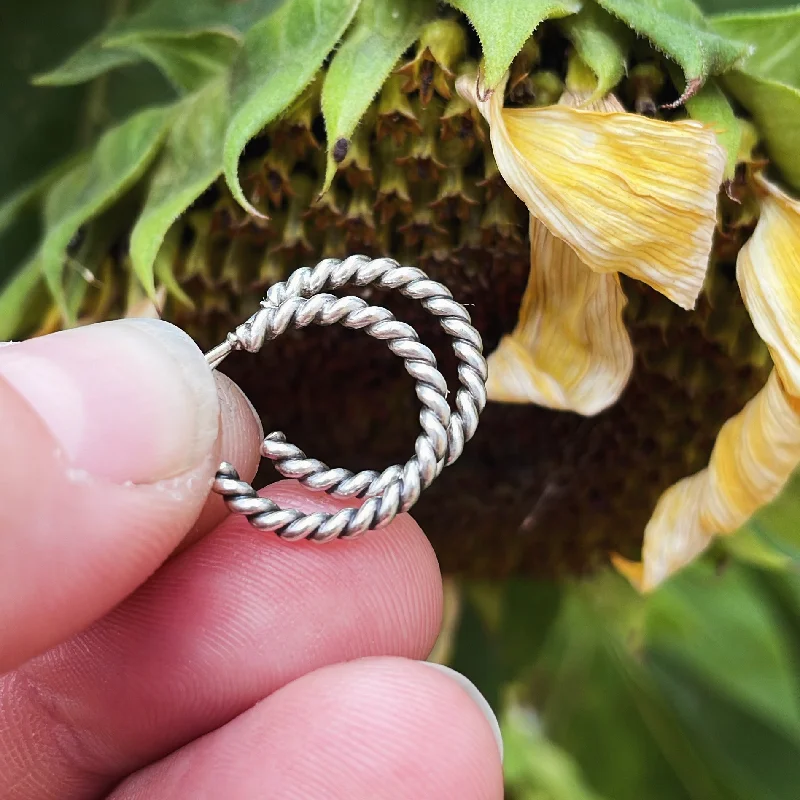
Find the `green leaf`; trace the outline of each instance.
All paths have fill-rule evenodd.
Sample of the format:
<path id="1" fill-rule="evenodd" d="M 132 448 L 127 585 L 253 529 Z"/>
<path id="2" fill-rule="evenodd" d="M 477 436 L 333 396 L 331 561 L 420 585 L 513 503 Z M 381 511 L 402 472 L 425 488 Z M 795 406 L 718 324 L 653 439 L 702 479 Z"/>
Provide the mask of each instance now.
<path id="1" fill-rule="evenodd" d="M 800 566 L 800 527 L 797 522 L 800 518 L 800 473 L 795 473 L 775 500 L 757 512 L 745 527 L 745 532 L 751 532 L 755 535 L 778 555 Z"/>
<path id="2" fill-rule="evenodd" d="M 140 178 L 159 150 L 174 112 L 172 108 L 157 108 L 140 112 L 125 122 L 111 129 L 102 136 L 90 157 L 69 172 L 52 187 L 45 201 L 45 235 L 38 254 L 47 284 L 69 322 L 61 276 L 68 245 L 81 226 L 106 208 Z"/>
<path id="3" fill-rule="evenodd" d="M 713 764 L 720 774 L 725 775 L 734 791 L 730 796 L 738 798 L 772 800 L 796 800 L 800 776 L 800 740 L 741 707 L 720 691 L 718 681 L 703 679 L 672 656 L 660 654 L 648 657 L 647 664 L 665 696 L 691 732 L 694 745 L 703 759 Z M 725 672 L 728 664 L 718 663 L 718 672 Z M 750 680 L 760 680 L 756 674 Z"/>
<path id="4" fill-rule="evenodd" d="M 751 114 L 766 147 L 769 157 L 782 172 L 785 179 L 796 189 L 800 190 L 800 112 L 800 90 L 784 84 L 737 71 L 722 77 L 723 85 Z"/>
<path id="5" fill-rule="evenodd" d="M 5 341 L 16 335 L 23 328 L 25 319 L 28 314 L 37 287 L 43 280 L 40 258 L 34 257 L 25 264 L 16 274 L 8 284 L 3 287 L 0 293 L 0 341 Z"/>
<path id="6" fill-rule="evenodd" d="M 134 40 L 156 36 L 189 36 L 204 33 L 215 33 L 241 41 L 244 35 L 254 24 L 280 7 L 285 0 L 193 0 L 189 3 L 182 0 L 154 0 L 149 5 L 118 24 L 110 31 L 106 41 L 109 46 L 125 45 Z"/>
<path id="7" fill-rule="evenodd" d="M 764 140 L 770 158 L 782 171 L 786 179 L 796 188 L 800 188 L 800 161 L 797 156 L 800 146 L 800 7 L 786 10 L 715 17 L 712 21 L 714 29 L 727 36 L 735 36 L 753 45 L 754 49 L 742 63 L 738 71 L 725 76 L 725 86 L 752 115 Z"/>
<path id="8" fill-rule="evenodd" d="M 650 0 L 646 3 L 639 0 L 596 0 L 602 7 L 622 20 L 636 32 L 646 37 L 660 50 L 679 64 L 690 84 L 701 85 L 708 76 L 725 72 L 747 54 L 747 46 L 739 42 L 730 40 L 711 31 L 702 13 L 691 0 Z"/>
<path id="9" fill-rule="evenodd" d="M 85 82 L 118 67 L 146 60 L 154 64 L 179 91 L 188 92 L 198 88 L 230 64 L 238 49 L 237 41 L 229 36 L 214 32 L 202 32 L 189 35 L 169 35 L 127 36 L 118 47 L 108 47 L 109 34 L 105 33 L 90 42 L 54 70 L 35 77 L 34 84 L 41 86 L 63 86 Z"/>
<path id="10" fill-rule="evenodd" d="M 496 637 L 487 622 L 482 616 L 477 604 L 469 594 L 465 592 L 462 601 L 460 621 L 453 642 L 453 648 L 449 663 L 455 669 L 468 677 L 476 686 L 493 709 L 498 712 L 500 705 L 500 696 L 506 677 L 501 656 L 498 651 Z"/>
<path id="11" fill-rule="evenodd" d="M 617 632 L 621 619 L 641 608 L 643 601 L 629 591 L 627 600 L 614 602 L 614 595 L 627 591 L 611 576 L 603 576 L 596 587 L 571 586 L 542 660 L 537 665 L 534 689 L 539 700 L 536 704 L 549 739 L 569 752 L 579 762 L 588 783 L 597 791 L 614 800 L 732 800 L 729 794 L 719 790 L 716 780 L 709 775 L 668 706 L 661 699 L 632 648 L 637 640 L 629 630 Z"/>
<path id="12" fill-rule="evenodd" d="M 730 563 L 719 576 L 711 563 L 701 561 L 678 574 L 647 600 L 646 651 L 659 657 L 664 655 L 683 664 L 737 704 L 771 724 L 780 725 L 800 736 L 800 686 L 778 622 L 755 583 L 743 567 Z"/>
<path id="13" fill-rule="evenodd" d="M 323 192 L 327 191 L 336 171 L 336 163 L 332 156 L 333 145 L 340 139 L 350 139 L 358 123 L 402 54 L 418 37 L 420 29 L 432 10 L 429 0 L 407 0 L 403 4 L 392 0 L 362 0 L 352 26 L 343 43 L 336 53 L 327 71 L 322 88 L 321 104 L 327 132 L 328 158 Z"/>
<path id="14" fill-rule="evenodd" d="M 575 15 L 567 17 L 560 23 L 563 30 L 574 46 L 579 56 L 596 75 L 598 82 L 596 96 L 600 97 L 613 89 L 625 75 L 627 66 L 627 56 L 629 35 L 626 27 L 593 2 L 586 2 L 583 8 Z"/>
<path id="15" fill-rule="evenodd" d="M 180 226 L 172 226 L 166 234 L 155 259 L 155 265 L 154 269 L 157 280 L 163 285 L 169 295 L 188 309 L 193 310 L 195 306 L 194 302 L 181 286 L 174 273 L 174 265 L 180 249 L 182 230 Z"/>
<path id="16" fill-rule="evenodd" d="M 171 225 L 222 172 L 222 150 L 227 108 L 227 85 L 223 78 L 211 83 L 201 91 L 183 101 L 176 116 L 162 155 L 153 172 L 145 205 L 131 233 L 130 253 L 134 271 L 150 295 L 155 292 L 154 263 L 160 246 Z"/>
<path id="17" fill-rule="evenodd" d="M 730 12 L 737 10 L 747 11 L 752 10 L 754 6 L 763 5 L 767 5 L 772 8 L 795 6 L 796 0 L 758 0 L 697 0 L 700 7 L 708 14 Z"/>
<path id="18" fill-rule="evenodd" d="M 742 127 L 726 97 L 714 79 L 709 79 L 700 90 L 686 101 L 686 106 L 689 116 L 710 126 L 715 132 L 719 143 L 726 152 L 726 167 L 724 175 L 726 180 L 733 177 L 740 148 L 742 133 Z M 676 86 L 680 87 L 680 82 L 676 82 Z"/>
<path id="19" fill-rule="evenodd" d="M 185 82 L 180 80 L 181 63 L 195 62 L 195 69 L 206 62 L 212 49 L 221 52 L 227 50 L 229 59 L 236 45 L 254 23 L 277 8 L 283 0 L 249 0 L 242 2 L 227 0 L 193 0 L 189 3 L 177 0 L 155 0 L 139 12 L 125 19 L 116 19 L 102 32 L 90 40 L 58 66 L 33 78 L 37 85 L 60 86 L 82 83 L 123 65 L 134 63 L 146 58 L 164 70 L 167 77 L 182 88 L 186 88 Z"/>
<path id="20" fill-rule="evenodd" d="M 764 536 L 758 531 L 750 527 L 745 527 L 734 534 L 726 537 L 720 543 L 726 552 L 730 554 L 738 561 L 752 564 L 764 569 L 785 570 L 791 567 L 793 562 L 792 557 L 777 548 Z"/>
<path id="21" fill-rule="evenodd" d="M 542 580 L 518 579 L 507 579 L 503 584 L 501 614 L 498 626 L 499 648 L 502 658 L 507 680 L 517 680 L 527 675 L 532 669 L 549 632 L 557 617 L 564 591 L 560 585 Z"/>
<path id="22" fill-rule="evenodd" d="M 42 175 L 81 145 L 81 118 L 87 103 L 87 91 L 82 88 L 53 92 L 40 90 L 30 85 L 30 75 L 54 58 L 59 58 L 93 33 L 107 12 L 107 0 L 84 0 L 80 4 L 51 2 L 41 19 L 33 20 L 31 6 L 21 2 L 3 2 L 0 29 L 0 100 L 5 122 L 0 131 L 0 147 L 5 157 L 0 175 L 0 198 L 5 199 Z M 8 264 L 5 253 L 0 253 L 3 263 L 0 273 L 5 272 Z"/>
<path id="23" fill-rule="evenodd" d="M 721 35 L 753 45 L 753 52 L 744 59 L 738 68 L 745 72 L 800 88 L 800 7 L 791 9 L 767 11 L 715 17 L 711 19 L 712 28 Z"/>
<path id="24" fill-rule="evenodd" d="M 487 88 L 492 88 L 498 84 L 514 59 L 538 25 L 546 19 L 563 17 L 578 12 L 581 6 L 580 0 L 487 0 L 447 0 L 450 4 L 465 14 L 476 31 L 481 42 L 484 59 L 484 79 Z"/>
<path id="25" fill-rule="evenodd" d="M 106 80 L 55 90 L 33 87 L 30 82 L 31 74 L 62 56 L 93 35 L 107 17 L 109 3 L 104 0 L 84 0 L 77 4 L 58 3 L 53 0 L 41 0 L 34 25 L 31 7 L 19 0 L 3 3 L 3 23 L 0 28 L 0 101 L 7 121 L 0 134 L 0 147 L 7 155 L 0 173 L 0 204 L 5 204 L 4 213 L 10 211 L 0 232 L 0 285 L 4 284 L 33 254 L 42 234 L 40 189 L 36 189 L 21 205 L 11 201 L 39 182 L 50 183 L 53 170 L 61 169 L 76 153 L 86 149 L 97 139 L 99 131 L 128 116 L 134 108 L 164 102 L 175 94 L 151 65 L 144 63 L 119 69 Z"/>
<path id="26" fill-rule="evenodd" d="M 492 705 L 497 708 L 502 688 L 509 683 L 524 679 L 532 672 L 547 636 L 558 614 L 563 592 L 562 587 L 555 583 L 525 579 L 512 579 L 499 583 L 462 583 L 462 619 L 455 639 L 451 664 L 474 680 Z"/>
<path id="27" fill-rule="evenodd" d="M 247 200 L 238 179 L 238 163 L 241 154 L 249 140 L 284 110 L 310 82 L 349 24 L 358 7 L 358 0 L 288 0 L 279 10 L 253 27 L 246 36 L 243 49 L 234 67 L 232 79 L 232 113 L 226 132 L 223 150 L 224 174 L 236 200 L 253 215 L 262 216 Z"/>
<path id="28" fill-rule="evenodd" d="M 132 64 L 141 60 L 141 56 L 129 49 L 104 47 L 106 34 L 102 33 L 89 41 L 55 68 L 33 77 L 32 84 L 39 86 L 66 86 L 84 83 L 121 66 Z"/>
<path id="29" fill-rule="evenodd" d="M 177 89 L 182 92 L 190 92 L 198 89 L 224 70 L 232 61 L 238 49 L 237 43 L 231 38 L 215 33 L 203 33 L 188 37 L 151 37 L 132 41 L 128 46 L 131 51 L 155 64 Z"/>
<path id="30" fill-rule="evenodd" d="M 76 156 L 65 160 L 36 180 L 32 181 L 4 201 L 0 206 L 0 247 L 7 264 L 16 266 L 31 253 L 41 233 L 40 205 L 45 192 L 62 176 L 80 160 Z M 0 267 L 0 286 L 5 275 Z"/>
<path id="31" fill-rule="evenodd" d="M 503 764 L 506 787 L 515 791 L 514 797 L 542 798 L 542 800 L 602 800 L 586 784 L 578 766 L 568 753 L 551 742 L 543 735 L 540 724 L 533 711 L 513 705 L 503 715 L 501 726 L 504 749 L 504 760 Z"/>

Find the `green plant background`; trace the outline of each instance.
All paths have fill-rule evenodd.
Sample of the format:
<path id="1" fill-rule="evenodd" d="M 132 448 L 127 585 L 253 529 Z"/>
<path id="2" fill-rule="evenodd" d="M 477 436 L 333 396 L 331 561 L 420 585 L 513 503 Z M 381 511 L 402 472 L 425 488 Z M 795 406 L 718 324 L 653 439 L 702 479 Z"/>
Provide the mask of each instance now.
<path id="1" fill-rule="evenodd" d="M 566 585 L 517 580 L 492 584 L 451 583 L 448 595 L 452 614 L 437 653 L 475 681 L 499 714 L 505 735 L 508 796 L 520 800 L 796 800 L 800 795 L 800 480 L 794 480 L 778 501 L 652 595 L 642 598 L 612 571 Z M 66 158 L 94 144 L 102 130 L 144 106 L 174 101 L 179 94 L 152 63 L 130 64 L 86 83 L 64 87 L 35 87 L 29 78 L 61 62 L 124 7 L 103 1 L 12 0 L 0 8 L 0 153 L 0 285 L 30 252 L 41 233 L 41 220 L 25 192 Z M 748 0 L 704 0 L 699 4 L 710 13 L 765 7 Z M 800 29 L 795 36 L 800 60 Z"/>

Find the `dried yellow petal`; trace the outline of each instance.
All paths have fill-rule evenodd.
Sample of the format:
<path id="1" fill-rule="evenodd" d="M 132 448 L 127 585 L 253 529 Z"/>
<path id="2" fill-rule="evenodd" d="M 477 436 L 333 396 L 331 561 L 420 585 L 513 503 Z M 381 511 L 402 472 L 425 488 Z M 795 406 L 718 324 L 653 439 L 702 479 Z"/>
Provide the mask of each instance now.
<path id="1" fill-rule="evenodd" d="M 504 337 L 489 358 L 488 397 L 495 401 L 530 403 L 591 416 L 616 402 L 627 383 L 633 367 L 633 350 L 622 317 L 626 300 L 616 275 L 594 273 L 585 266 L 570 247 L 555 237 L 538 221 L 531 217 L 531 272 L 521 306 L 518 325 L 511 335 Z"/>
<path id="2" fill-rule="evenodd" d="M 758 509 L 775 498 L 800 461 L 800 402 L 786 393 L 777 370 L 773 370 L 766 384 L 741 412 L 726 422 L 717 438 L 708 469 L 708 487 L 701 515 L 704 527 L 712 533 L 729 533 L 735 531 Z"/>
<path id="3" fill-rule="evenodd" d="M 702 505 L 707 494 L 708 470 L 703 471 L 682 480 L 670 487 L 660 498 L 645 531 L 641 575 L 638 587 L 641 591 L 650 591 L 670 575 L 695 558 L 707 548 L 713 537 L 702 523 Z"/>
<path id="4" fill-rule="evenodd" d="M 512 334 L 503 338 L 497 349 L 488 359 L 489 373 L 487 388 L 489 399 L 506 402 L 533 403 L 555 409 L 572 411 L 588 416 L 598 413 L 617 401 L 628 381 L 633 367 L 633 349 L 621 315 L 626 302 L 617 275 L 593 273 L 569 246 L 552 235 L 542 223 L 530 217 L 531 261 L 530 276 L 521 305 L 518 324 Z M 587 107 L 591 110 L 620 111 L 623 107 L 612 94 L 591 102 L 591 93 L 567 89 L 559 101 L 563 105 Z"/>
<path id="5" fill-rule="evenodd" d="M 759 508 L 774 499 L 800 461 L 800 402 L 786 394 L 777 373 L 774 369 L 765 386 L 741 411 L 724 425 L 717 439 L 708 468 L 673 485 L 661 497 L 644 533 L 642 574 L 640 588 L 647 592 L 700 554 L 715 535 L 732 533 L 748 520 Z M 630 571 L 630 565 L 624 565 L 624 570 Z"/>
<path id="6" fill-rule="evenodd" d="M 621 570 L 647 591 L 698 555 L 714 535 L 731 533 L 745 523 L 758 509 L 776 497 L 800 462 L 800 204 L 761 177 L 758 181 L 765 194 L 756 231 L 738 254 L 737 273 L 740 288 L 757 331 L 768 345 L 775 365 L 764 387 L 720 431 L 707 469 L 670 487 L 661 497 L 645 532 L 640 581 L 634 564 L 620 563 Z"/>
<path id="7" fill-rule="evenodd" d="M 737 278 L 742 295 L 756 329 L 769 348 L 775 365 L 787 391 L 795 397 L 800 397 L 800 203 L 763 178 L 759 178 L 758 183 L 765 193 L 762 201 L 759 221 L 752 236 L 740 251 L 737 262 Z"/>
<path id="8" fill-rule="evenodd" d="M 568 243 L 589 268 L 600 273 L 621 272 L 649 284 L 684 308 L 693 308 L 704 279 L 716 218 L 716 197 L 725 167 L 725 155 L 711 129 L 694 121 L 666 122 L 628 113 L 590 111 L 561 105 L 539 108 L 503 109 L 504 82 L 483 98 L 474 79 L 463 75 L 457 82 L 458 93 L 477 106 L 489 123 L 492 148 L 499 169 L 509 187 L 525 202 L 531 214 L 545 224 L 552 234 Z"/>

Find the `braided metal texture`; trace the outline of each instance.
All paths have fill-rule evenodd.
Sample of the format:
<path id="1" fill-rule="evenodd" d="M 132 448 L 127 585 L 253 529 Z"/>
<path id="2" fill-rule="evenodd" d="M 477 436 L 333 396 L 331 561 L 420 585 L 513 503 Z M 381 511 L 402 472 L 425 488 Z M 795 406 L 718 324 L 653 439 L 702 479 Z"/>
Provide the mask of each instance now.
<path id="1" fill-rule="evenodd" d="M 403 466 L 393 465 L 380 472 L 369 470 L 354 473 L 344 468 L 331 468 L 286 441 L 284 433 L 272 432 L 262 442 L 261 455 L 271 460 L 281 475 L 299 480 L 308 487 L 341 498 L 365 498 L 364 504 L 334 513 L 306 513 L 292 509 L 281 509 L 273 501 L 258 496 L 249 484 L 241 479 L 232 464 L 221 464 L 212 489 L 223 496 L 230 511 L 246 516 L 257 529 L 273 531 L 286 540 L 310 539 L 321 543 L 337 538 L 353 538 L 388 524 L 398 513 L 409 510 L 445 466 L 455 462 L 474 433 L 486 401 L 486 363 L 482 353 L 482 342 L 465 308 L 453 300 L 450 291 L 417 268 L 402 266 L 390 258 L 371 259 L 357 254 L 344 260 L 326 259 L 313 268 L 299 268 L 285 281 L 272 285 L 257 312 L 228 336 L 226 341 L 205 356 L 214 368 L 234 349 L 254 352 L 289 328 L 338 323 L 387 342 L 389 349 L 403 359 L 406 370 L 416 380 L 416 393 L 422 405 L 419 417 L 422 431 L 415 442 L 415 453 Z M 447 400 L 448 388 L 431 350 L 421 342 L 414 328 L 396 319 L 390 311 L 354 296 L 337 297 L 324 291 L 349 284 L 395 289 L 406 296 L 420 301 L 427 311 L 437 317 L 444 331 L 452 337 L 460 384 L 452 410 Z"/>

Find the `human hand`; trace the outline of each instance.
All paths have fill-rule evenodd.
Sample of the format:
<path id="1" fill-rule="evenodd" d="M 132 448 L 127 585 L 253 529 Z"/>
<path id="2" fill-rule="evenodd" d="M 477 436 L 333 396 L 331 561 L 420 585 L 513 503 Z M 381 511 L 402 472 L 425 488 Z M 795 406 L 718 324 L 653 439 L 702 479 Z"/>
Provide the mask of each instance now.
<path id="1" fill-rule="evenodd" d="M 257 470 L 260 426 L 243 393 L 223 375 L 211 373 L 195 344 L 175 327 L 156 320 L 127 320 L 95 325 L 0 348 L 0 796 L 6 800 L 96 798 L 236 798 L 490 800 L 504 796 L 495 721 L 474 687 L 419 661 L 429 653 L 441 622 L 441 579 L 434 553 L 415 521 L 403 514 L 386 529 L 351 542 L 289 544 L 253 530 L 243 518 L 227 516 L 220 497 L 209 495 L 210 481 L 220 460 L 230 460 L 249 481 Z M 284 480 L 264 492 L 282 504 L 307 510 L 336 509 L 345 504 Z"/>

